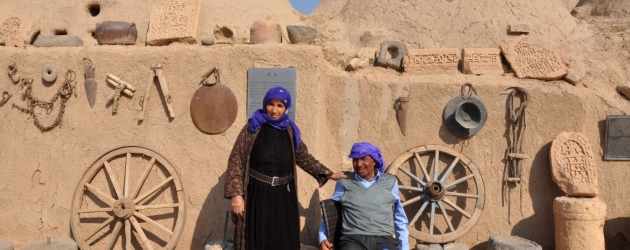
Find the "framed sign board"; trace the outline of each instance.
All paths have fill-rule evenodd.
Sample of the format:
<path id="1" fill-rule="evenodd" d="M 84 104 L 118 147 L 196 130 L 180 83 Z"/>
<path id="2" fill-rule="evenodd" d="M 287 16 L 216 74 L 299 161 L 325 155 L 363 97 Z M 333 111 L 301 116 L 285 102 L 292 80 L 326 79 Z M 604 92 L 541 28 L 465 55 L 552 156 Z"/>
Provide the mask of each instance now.
<path id="1" fill-rule="evenodd" d="M 606 121 L 605 155 L 604 158 L 606 160 L 630 160 L 630 115 L 608 115 Z"/>
<path id="2" fill-rule="evenodd" d="M 287 89 L 291 95 L 292 101 L 291 109 L 289 111 L 289 118 L 295 121 L 295 110 L 297 106 L 296 86 L 297 72 L 296 68 L 250 68 L 248 72 L 247 99 L 247 119 L 251 118 L 252 114 L 257 110 L 263 108 L 263 100 L 266 93 L 270 88 L 277 86 L 281 86 Z"/>

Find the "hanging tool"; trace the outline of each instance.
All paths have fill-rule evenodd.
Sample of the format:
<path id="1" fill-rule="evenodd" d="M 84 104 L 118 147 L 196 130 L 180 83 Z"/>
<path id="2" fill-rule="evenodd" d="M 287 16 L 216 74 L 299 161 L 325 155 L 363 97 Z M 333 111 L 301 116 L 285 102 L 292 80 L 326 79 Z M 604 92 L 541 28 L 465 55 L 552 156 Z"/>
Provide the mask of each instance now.
<path id="1" fill-rule="evenodd" d="M 152 73 L 149 81 L 145 91 L 144 98 L 140 103 L 142 109 L 138 119 L 141 121 L 144 120 L 144 116 L 146 108 L 146 106 L 148 103 L 151 86 L 154 82 L 154 78 L 157 77 L 163 96 L 165 102 L 171 119 L 175 118 L 175 113 L 173 109 L 172 102 L 172 98 L 170 94 L 166 80 L 163 74 L 163 69 L 161 64 L 158 64 L 150 68 L 154 71 Z"/>
<path id="2" fill-rule="evenodd" d="M 512 90 L 508 95 L 507 105 L 507 111 L 509 114 L 510 119 L 508 131 L 508 140 L 509 148 L 507 149 L 506 160 L 506 168 L 504 172 L 504 179 L 503 183 L 504 197 L 509 204 L 510 200 L 507 195 L 507 186 L 508 182 L 513 183 L 520 183 L 520 211 L 522 216 L 523 214 L 522 208 L 523 186 L 523 159 L 531 158 L 524 152 L 523 143 L 527 126 L 527 119 L 526 110 L 529 103 L 529 94 L 525 89 L 518 87 L 511 87 L 505 90 Z M 520 95 L 520 105 L 515 108 L 515 99 Z"/>
<path id="3" fill-rule="evenodd" d="M 86 94 L 90 107 L 93 108 L 96 100 L 97 94 L 97 86 L 96 82 L 94 78 L 95 72 L 95 68 L 92 67 L 93 63 L 90 59 L 84 58 L 84 61 L 86 65 L 85 68 L 84 78 L 85 78 L 84 86 L 85 88 Z"/>

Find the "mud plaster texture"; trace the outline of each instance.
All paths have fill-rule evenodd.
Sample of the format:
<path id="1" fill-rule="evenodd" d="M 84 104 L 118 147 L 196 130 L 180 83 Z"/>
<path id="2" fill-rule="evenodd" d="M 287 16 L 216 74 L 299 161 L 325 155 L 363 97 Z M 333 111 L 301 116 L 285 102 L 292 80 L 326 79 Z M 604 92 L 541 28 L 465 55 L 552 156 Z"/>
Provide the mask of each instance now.
<path id="1" fill-rule="evenodd" d="M 52 35 L 55 29 L 67 29 L 68 35 L 81 35 L 85 46 L 73 48 L 0 48 L 0 70 L 15 62 L 22 77 L 34 77 L 33 94 L 47 101 L 63 82 L 63 73 L 53 85 L 42 85 L 39 75 L 44 64 L 55 65 L 60 73 L 72 68 L 77 74 L 78 98 L 72 97 L 68 102 L 62 126 L 44 134 L 36 129 L 31 118 L 10 107 L 13 103 L 24 106 L 20 96 L 21 90 L 4 75 L 0 76 L 0 90 L 8 90 L 14 96 L 0 111 L 0 217 L 0 238 L 13 241 L 17 248 L 46 237 L 72 237 L 69 220 L 72 195 L 82 175 L 92 162 L 112 148 L 124 145 L 140 145 L 156 150 L 174 164 L 180 174 L 188 200 L 186 226 L 176 249 L 201 249 L 207 239 L 220 238 L 229 201 L 223 198 L 223 179 L 228 156 L 237 135 L 246 122 L 247 70 L 251 67 L 297 67 L 296 121 L 312 154 L 334 171 L 351 170 L 351 161 L 346 157 L 353 142 L 370 141 L 381 147 L 386 161 L 390 163 L 408 149 L 424 144 L 435 144 L 456 148 L 475 162 L 485 182 L 486 198 L 484 213 L 476 226 L 458 241 L 476 250 L 484 249 L 491 234 L 515 235 L 535 241 L 547 249 L 554 249 L 553 209 L 553 198 L 564 195 L 550 177 L 549 154 L 551 142 L 561 131 L 575 131 L 587 135 L 594 152 L 600 186 L 599 198 L 607 205 L 605 231 L 606 240 L 625 242 L 629 239 L 630 189 L 626 184 L 630 174 L 627 162 L 602 161 L 606 114 L 627 114 L 630 102 L 615 91 L 615 86 L 630 79 L 629 48 L 630 19 L 573 18 L 560 1 L 508 1 L 506 10 L 533 22 L 532 40 L 536 45 L 557 50 L 572 66 L 585 68 L 588 72 L 577 87 L 562 81 L 543 81 L 517 78 L 511 75 L 412 75 L 374 66 L 348 73 L 340 63 L 344 48 L 351 52 L 361 47 L 376 47 L 384 40 L 404 40 L 411 48 L 496 47 L 513 37 L 506 33 L 509 18 L 491 15 L 485 20 L 482 13 L 504 13 L 481 0 L 473 17 L 467 2 L 456 0 L 429 7 L 425 12 L 440 10 L 452 14 L 452 19 L 462 20 L 470 28 L 452 33 L 441 25 L 450 21 L 415 24 L 449 15 L 403 13 L 412 24 L 396 26 L 402 35 L 379 33 L 372 43 L 343 45 L 342 39 L 324 36 L 348 25 L 361 31 L 382 27 L 378 20 L 356 19 L 362 22 L 359 27 L 333 13 L 327 18 L 318 17 L 319 9 L 310 16 L 300 16 L 284 1 L 202 2 L 197 40 L 211 36 L 215 23 L 230 23 L 248 27 L 256 20 L 270 17 L 282 25 L 307 23 L 324 32 L 314 46 L 278 44 L 258 45 L 176 45 L 165 47 L 144 47 L 151 5 L 163 1 L 101 1 L 101 13 L 96 18 L 88 15 L 85 1 L 50 2 L 33 1 L 1 1 L 0 16 L 28 7 L 42 22 L 42 35 Z M 503 158 L 507 146 L 505 89 L 512 86 L 524 87 L 530 92 L 529 124 L 523 150 L 533 157 L 524 161 L 523 216 L 519 210 L 519 186 L 508 185 L 510 205 L 502 201 Z M 199 86 L 200 76 L 213 66 L 221 69 L 221 81 L 235 93 L 239 106 L 236 122 L 224 134 L 208 135 L 196 130 L 189 113 L 190 99 Z M 449 99 L 459 93 L 461 84 L 471 81 L 488 108 L 489 118 L 483 129 L 464 146 L 442 124 L 442 110 Z M 319 201 L 330 197 L 335 186 L 331 183 L 321 189 L 304 172 L 298 171 L 302 243 L 316 245 L 320 217 Z M 95 24 L 106 20 L 129 21 L 138 24 L 139 39 L 135 46 L 96 46 L 96 40 L 89 35 Z M 170 121 L 156 84 L 153 88 L 144 122 L 138 125 L 139 100 L 144 93 L 151 66 L 162 62 L 177 116 Z M 117 115 L 113 115 L 104 98 L 114 90 L 104 82 L 106 73 L 118 74 L 138 88 L 134 98 L 121 97 Z M 96 106 L 90 109 L 85 95 L 82 60 L 85 56 L 94 62 L 98 92 Z M 403 137 L 396 120 L 394 102 L 401 96 L 409 96 L 408 135 Z M 360 16 L 372 16 L 356 1 L 324 1 L 321 6 L 346 5 L 344 15 L 355 12 Z M 430 33 L 430 40 L 399 39 L 406 34 L 421 36 L 423 30 Z M 44 123 L 49 124 L 57 113 L 56 107 Z M 396 5 L 383 3 L 387 8 L 406 9 Z M 467 15 L 455 15 L 455 6 Z M 348 39 L 359 39 L 359 35 L 348 34 Z M 382 19 L 394 15 L 378 14 Z M 545 11 L 552 13 L 530 15 Z"/>

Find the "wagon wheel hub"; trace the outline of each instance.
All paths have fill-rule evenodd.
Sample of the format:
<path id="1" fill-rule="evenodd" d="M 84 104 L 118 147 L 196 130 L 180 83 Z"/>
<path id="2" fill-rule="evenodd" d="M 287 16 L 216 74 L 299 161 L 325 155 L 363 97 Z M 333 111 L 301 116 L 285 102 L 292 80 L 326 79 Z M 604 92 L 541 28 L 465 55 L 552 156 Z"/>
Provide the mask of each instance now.
<path id="1" fill-rule="evenodd" d="M 441 182 L 435 181 L 431 181 L 425 186 L 424 193 L 427 197 L 428 197 L 433 200 L 440 200 L 444 197 L 445 193 L 445 190 Z"/>
<path id="2" fill-rule="evenodd" d="M 127 219 L 131 217 L 133 214 L 136 206 L 132 199 L 128 198 L 123 198 L 118 200 L 114 203 L 113 210 L 114 214 L 119 218 L 123 219 Z"/>

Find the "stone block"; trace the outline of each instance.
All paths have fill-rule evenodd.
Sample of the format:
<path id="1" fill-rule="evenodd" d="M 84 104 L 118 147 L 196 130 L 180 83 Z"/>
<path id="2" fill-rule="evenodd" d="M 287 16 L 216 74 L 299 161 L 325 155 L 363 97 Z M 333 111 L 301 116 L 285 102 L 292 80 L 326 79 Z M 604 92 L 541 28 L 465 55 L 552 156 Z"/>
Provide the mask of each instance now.
<path id="1" fill-rule="evenodd" d="M 432 244 L 428 245 L 422 244 L 417 244 L 416 246 L 416 250 L 443 250 L 442 246 L 438 244 Z"/>
<path id="2" fill-rule="evenodd" d="M 48 240 L 46 239 L 31 243 L 26 245 L 21 248 L 21 250 L 78 250 L 78 245 L 74 240 L 67 238 L 50 238 L 50 244 L 48 244 Z"/>
<path id="3" fill-rule="evenodd" d="M 370 60 L 367 58 L 352 58 L 347 66 L 347 69 L 352 71 L 360 69 L 369 67 L 370 65 Z"/>
<path id="4" fill-rule="evenodd" d="M 569 196 L 580 196 L 593 197 L 598 195 L 598 187 L 597 170 L 591 147 L 589 141 L 583 134 L 575 132 L 562 132 L 553 140 L 550 152 L 550 157 L 552 173 L 552 178 L 565 193 Z"/>
<path id="5" fill-rule="evenodd" d="M 83 45 L 83 41 L 78 36 L 68 35 L 56 35 L 54 36 L 41 36 L 32 44 L 36 47 L 78 47 Z"/>
<path id="6" fill-rule="evenodd" d="M 254 22 L 250 28 L 250 43 L 253 44 L 279 43 L 282 43 L 282 33 L 281 26 L 276 21 L 270 20 L 259 20 Z"/>
<path id="7" fill-rule="evenodd" d="M 286 27 L 287 31 L 287 34 L 289 39 L 292 44 L 300 44 L 307 45 L 312 44 L 317 34 L 317 30 L 314 28 L 309 26 L 295 25 L 290 25 Z"/>
<path id="8" fill-rule="evenodd" d="M 495 235 L 491 235 L 488 243 L 487 250 L 542 250 L 542 247 L 540 245 L 533 241 L 516 236 Z"/>
<path id="9" fill-rule="evenodd" d="M 165 6 L 153 6 L 151 13 L 149 24 L 149 29 L 147 33 L 146 44 L 153 46 L 160 46 L 167 45 L 173 42 L 177 42 L 189 44 L 195 44 L 200 10 L 201 6 L 201 0 L 166 0 Z"/>
<path id="10" fill-rule="evenodd" d="M 509 25 L 509 32 L 512 33 L 517 33 L 528 34 L 530 31 L 530 26 L 526 24 L 512 24 L 514 25 Z"/>
<path id="11" fill-rule="evenodd" d="M 586 73 L 584 69 L 580 67 L 569 67 L 567 72 L 568 72 L 566 76 L 563 79 L 568 82 L 572 84 L 572 85 L 576 85 L 582 80 Z"/>
<path id="12" fill-rule="evenodd" d="M 22 43 L 26 43 L 30 44 L 35 34 L 37 34 L 40 30 L 39 21 L 33 17 L 27 9 L 24 9 L 17 12 L 11 14 L 1 19 L 0 24 L 0 44 L 4 46 L 6 38 L 13 35 L 12 40 L 22 41 Z M 19 45 L 19 41 L 17 44 L 13 41 L 12 45 Z"/>
<path id="13" fill-rule="evenodd" d="M 378 57 L 376 61 L 376 65 L 384 67 L 392 68 L 398 70 L 402 67 L 402 62 L 403 58 L 407 52 L 407 49 L 405 44 L 401 42 L 395 41 L 385 41 L 381 43 Z"/>
<path id="14" fill-rule="evenodd" d="M 246 44 L 249 40 L 249 31 L 237 25 L 233 25 L 227 24 L 229 25 L 216 25 L 214 29 L 215 40 L 215 44 Z"/>
<path id="15" fill-rule="evenodd" d="M 12 242 L 5 240 L 0 240 L 0 250 L 14 250 L 14 244 Z"/>
<path id="16" fill-rule="evenodd" d="M 630 83 L 628 82 L 626 82 L 622 84 L 617 86 L 616 89 L 618 92 L 627 98 L 630 99 Z"/>
<path id="17" fill-rule="evenodd" d="M 479 75 L 486 74 L 504 74 L 503 66 L 501 62 L 500 49 L 496 48 L 463 48 L 462 51 L 462 69 L 463 73 L 470 74 L 475 74 Z"/>
<path id="18" fill-rule="evenodd" d="M 532 44 L 528 37 L 523 35 L 515 38 L 501 45 L 501 50 L 513 70 L 518 78 L 531 78 L 545 80 L 559 80 L 567 74 L 567 68 L 562 58 L 559 53 L 553 50 L 537 47 Z"/>
<path id="19" fill-rule="evenodd" d="M 214 45 L 215 43 L 215 38 L 205 38 L 201 40 L 202 45 L 207 46 Z"/>
<path id="20" fill-rule="evenodd" d="M 447 243 L 449 244 L 445 244 L 443 247 L 444 250 L 469 250 L 469 248 L 466 244 L 460 243 Z"/>
<path id="21" fill-rule="evenodd" d="M 422 74 L 453 74 L 458 72 L 458 65 L 460 57 L 460 53 L 458 48 L 446 48 L 442 49 L 412 49 L 408 50 L 404 60 L 404 66 L 405 72 L 412 72 Z"/>
<path id="22" fill-rule="evenodd" d="M 553 206 L 555 233 L 555 250 L 561 250 L 584 249 L 595 250 L 605 250 L 604 226 L 606 214 L 606 204 L 597 198 L 557 197 L 554 201 Z"/>

